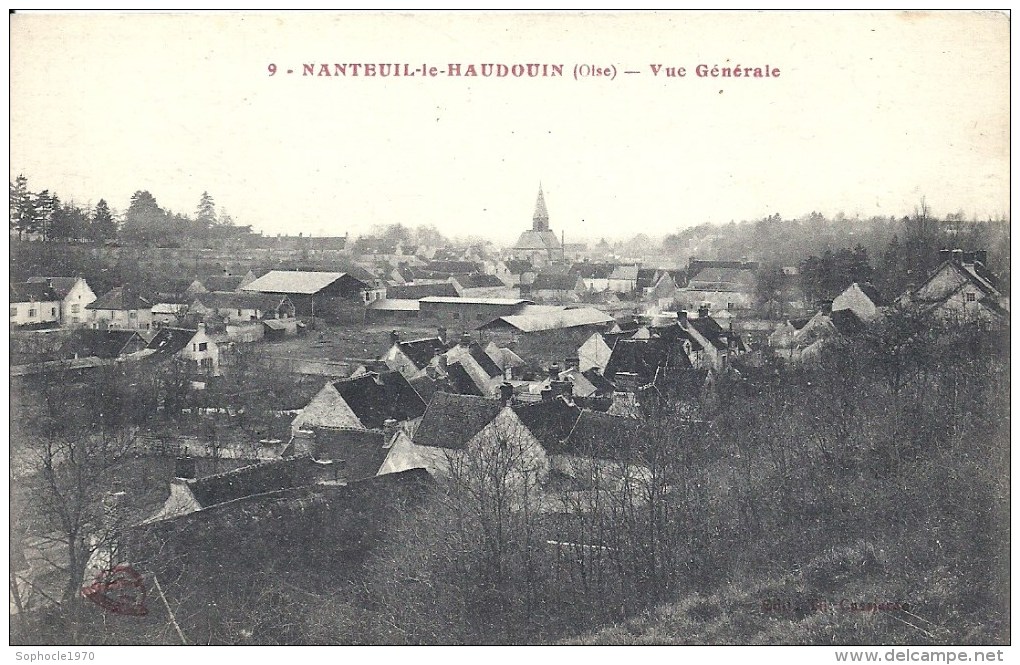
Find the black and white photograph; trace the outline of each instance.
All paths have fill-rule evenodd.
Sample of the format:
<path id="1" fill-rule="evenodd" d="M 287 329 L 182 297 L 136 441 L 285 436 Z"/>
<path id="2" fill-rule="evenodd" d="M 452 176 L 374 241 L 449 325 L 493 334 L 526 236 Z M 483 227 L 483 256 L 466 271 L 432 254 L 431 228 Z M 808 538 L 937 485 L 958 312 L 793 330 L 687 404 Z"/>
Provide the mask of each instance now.
<path id="1" fill-rule="evenodd" d="M 566 648 L 527 657 L 578 657 L 582 646 L 670 646 L 633 655 L 671 662 L 769 658 L 798 662 L 1007 662 L 1011 654 L 1010 247 L 1010 11 L 576 10 L 175 11 L 11 11 L 9 15 L 9 659 L 132 662 L 183 653 L 206 663 L 238 655 L 212 646 L 284 647 L 252 658 L 375 658 L 361 646 L 443 646 L 429 657 L 484 658 L 458 646 Z"/>

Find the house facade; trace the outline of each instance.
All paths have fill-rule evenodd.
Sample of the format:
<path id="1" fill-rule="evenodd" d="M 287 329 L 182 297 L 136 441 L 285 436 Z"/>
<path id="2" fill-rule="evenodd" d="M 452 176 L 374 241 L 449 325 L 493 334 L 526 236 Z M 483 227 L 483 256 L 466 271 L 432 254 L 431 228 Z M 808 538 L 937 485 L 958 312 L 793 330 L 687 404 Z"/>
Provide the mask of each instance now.
<path id="1" fill-rule="evenodd" d="M 54 289 L 45 283 L 10 283 L 10 326 L 15 327 L 34 325 L 59 324 L 60 318 L 61 301 Z"/>
<path id="2" fill-rule="evenodd" d="M 153 323 L 151 302 L 140 296 L 138 292 L 128 287 L 116 287 L 85 307 L 89 314 L 88 325 L 94 329 L 118 329 L 146 331 L 151 329 Z"/>
<path id="3" fill-rule="evenodd" d="M 60 300 L 60 322 L 63 327 L 85 326 L 88 322 L 86 307 L 98 298 L 83 277 L 33 277 L 27 280 L 31 283 L 45 283 L 52 288 Z"/>

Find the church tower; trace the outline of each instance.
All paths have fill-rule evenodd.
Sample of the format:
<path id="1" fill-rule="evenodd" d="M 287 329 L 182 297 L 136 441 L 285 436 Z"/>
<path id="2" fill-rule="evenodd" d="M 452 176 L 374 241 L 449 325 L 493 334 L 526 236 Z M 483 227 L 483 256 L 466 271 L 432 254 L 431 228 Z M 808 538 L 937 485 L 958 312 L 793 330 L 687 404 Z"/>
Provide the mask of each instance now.
<path id="1" fill-rule="evenodd" d="M 544 198 L 544 194 L 540 183 L 533 219 L 533 231 L 549 231 L 549 218 Z"/>

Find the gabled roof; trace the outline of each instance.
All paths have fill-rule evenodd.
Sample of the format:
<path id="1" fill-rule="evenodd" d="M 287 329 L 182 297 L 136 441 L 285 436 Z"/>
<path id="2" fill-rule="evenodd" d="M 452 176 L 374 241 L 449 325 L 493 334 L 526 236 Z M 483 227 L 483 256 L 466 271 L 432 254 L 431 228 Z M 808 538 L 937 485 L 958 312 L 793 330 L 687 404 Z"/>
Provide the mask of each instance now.
<path id="1" fill-rule="evenodd" d="M 442 341 L 437 337 L 432 337 L 398 342 L 398 347 L 418 369 L 422 369 L 428 365 L 434 358 L 450 349 L 453 345 L 447 342 Z"/>
<path id="2" fill-rule="evenodd" d="M 532 290 L 574 291 L 578 287 L 579 276 L 576 274 L 541 273 L 536 276 L 534 281 L 531 285 Z"/>
<path id="3" fill-rule="evenodd" d="M 435 395 L 415 433 L 413 439 L 415 444 L 424 446 L 453 449 L 464 449 L 470 441 L 475 436 L 498 416 L 505 406 L 500 400 L 496 399 L 465 395 L 456 395 L 440 392 Z"/>
<path id="4" fill-rule="evenodd" d="M 101 296 L 95 301 L 86 306 L 86 309 L 105 310 L 138 310 L 151 309 L 151 302 L 138 294 L 138 292 L 127 287 L 117 287 Z"/>
<path id="5" fill-rule="evenodd" d="M 348 481 L 355 481 L 375 476 L 382 465 L 388 451 L 386 447 L 386 435 L 382 430 L 349 428 L 314 427 L 314 457 L 318 460 L 331 460 L 335 463 L 344 462 L 343 478 Z"/>
<path id="6" fill-rule="evenodd" d="M 79 278 L 75 277 L 30 277 L 28 280 L 29 283 L 36 283 L 49 284 L 60 299 L 65 298 L 77 282 Z"/>
<path id="7" fill-rule="evenodd" d="M 458 394 L 464 395 L 485 396 L 484 391 L 462 362 L 449 363 L 446 369 L 447 378 L 450 388 Z"/>
<path id="8" fill-rule="evenodd" d="M 471 342 L 468 348 L 469 354 L 478 364 L 488 377 L 493 378 L 502 376 L 503 372 L 496 363 L 477 342 Z"/>
<path id="9" fill-rule="evenodd" d="M 420 302 L 432 304 L 476 305 L 488 305 L 509 306 L 533 304 L 532 301 L 525 299 L 506 298 L 456 297 L 427 297 L 420 299 Z"/>
<path id="10" fill-rule="evenodd" d="M 570 270 L 584 278 L 593 279 L 608 279 L 611 274 L 616 270 L 616 265 L 612 264 L 584 263 L 574 263 Z"/>
<path id="11" fill-rule="evenodd" d="M 637 280 L 639 267 L 635 265 L 620 265 L 609 275 L 609 279 L 633 280 Z"/>
<path id="12" fill-rule="evenodd" d="M 619 340 L 613 348 L 612 353 L 605 369 L 605 376 L 614 378 L 621 373 L 635 374 L 643 383 L 650 383 L 656 375 L 658 369 L 663 367 L 690 368 L 691 364 L 687 356 L 678 349 L 671 349 L 671 345 L 661 339 L 650 339 L 646 340 Z"/>
<path id="13" fill-rule="evenodd" d="M 278 459 L 243 467 L 227 472 L 187 481 L 188 486 L 198 503 L 204 508 L 252 496 L 311 484 L 315 478 L 316 466 L 311 457 L 302 456 L 290 458 Z"/>
<path id="14" fill-rule="evenodd" d="M 201 277 L 198 279 L 206 289 L 210 291 L 237 291 L 244 279 L 244 275 L 210 275 Z"/>
<path id="15" fill-rule="evenodd" d="M 146 348 L 146 343 L 136 331 L 124 330 L 106 330 L 76 329 L 61 348 L 60 355 L 65 358 L 75 355 L 82 357 L 116 358 L 123 353 Z"/>
<path id="16" fill-rule="evenodd" d="M 481 329 L 510 327 L 525 333 L 569 328 L 581 326 L 610 324 L 614 321 L 612 317 L 597 309 L 589 307 L 572 308 L 530 305 L 525 307 L 516 314 L 502 316 L 480 327 Z"/>
<path id="17" fill-rule="evenodd" d="M 712 345 L 718 349 L 727 349 L 727 344 L 721 337 L 724 333 L 723 329 L 712 317 L 699 317 L 694 318 L 689 318 L 689 324 L 699 333 L 709 341 Z"/>
<path id="18" fill-rule="evenodd" d="M 165 355 L 173 355 L 184 349 L 197 333 L 196 329 L 190 329 L 171 327 L 164 327 L 152 338 L 146 348 Z"/>
<path id="19" fill-rule="evenodd" d="M 251 291 L 308 295 L 317 293 L 345 276 L 352 280 L 359 281 L 346 273 L 338 272 L 325 272 L 273 270 L 243 287 L 242 291 Z"/>
<path id="20" fill-rule="evenodd" d="M 399 372 L 386 372 L 380 373 L 370 372 L 355 378 L 334 382 L 334 387 L 364 426 L 370 429 L 380 429 L 388 418 L 399 422 L 418 418 L 425 412 L 426 404 Z"/>
<path id="21" fill-rule="evenodd" d="M 657 280 L 656 278 L 659 274 L 659 270 L 651 268 L 639 268 L 637 275 L 637 282 L 636 286 L 640 289 L 653 287 Z"/>
<path id="22" fill-rule="evenodd" d="M 494 275 L 482 274 L 477 274 L 456 275 L 452 277 L 463 289 L 475 288 L 506 288 L 506 285 Z"/>
<path id="23" fill-rule="evenodd" d="M 643 445 L 642 422 L 636 419 L 605 414 L 584 409 L 579 416 L 573 428 L 558 452 L 600 459 L 623 460 L 635 461 L 640 459 Z"/>
<path id="24" fill-rule="evenodd" d="M 582 373 L 585 378 L 594 386 L 598 394 L 611 394 L 615 391 L 615 387 L 612 382 L 594 368 L 590 368 Z"/>
<path id="25" fill-rule="evenodd" d="M 56 291 L 45 283 L 32 283 L 30 282 L 18 283 L 11 282 L 10 285 L 10 303 L 39 302 L 53 302 L 62 299 L 56 292 Z"/>
<path id="26" fill-rule="evenodd" d="M 418 299 L 431 296 L 450 297 L 456 297 L 458 294 L 454 285 L 449 282 L 439 282 L 435 283 L 411 284 L 388 286 L 386 295 L 388 299 Z"/>
<path id="27" fill-rule="evenodd" d="M 865 283 L 863 284 L 857 283 L 858 288 L 862 291 L 875 306 L 880 307 L 888 305 L 889 303 L 873 285 Z"/>
<path id="28" fill-rule="evenodd" d="M 829 317 L 833 325 L 838 332 L 844 335 L 853 335 L 865 329 L 865 325 L 857 315 L 850 309 L 832 311 Z"/>
<path id="29" fill-rule="evenodd" d="M 198 302 L 209 309 L 253 309 L 265 312 L 274 311 L 283 303 L 287 296 L 282 294 L 278 295 L 241 291 L 211 292 L 197 294 L 192 302 Z"/>
<path id="30" fill-rule="evenodd" d="M 545 399 L 539 402 L 515 404 L 512 408 L 523 423 L 548 452 L 555 452 L 559 450 L 562 442 L 571 432 L 581 412 L 579 408 L 558 397 L 554 399 Z"/>

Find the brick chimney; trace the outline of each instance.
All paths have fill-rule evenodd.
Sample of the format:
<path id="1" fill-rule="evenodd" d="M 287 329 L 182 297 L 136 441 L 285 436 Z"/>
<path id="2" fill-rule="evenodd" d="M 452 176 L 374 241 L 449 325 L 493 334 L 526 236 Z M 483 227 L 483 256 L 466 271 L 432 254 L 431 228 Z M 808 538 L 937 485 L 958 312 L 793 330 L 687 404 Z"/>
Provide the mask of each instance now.
<path id="1" fill-rule="evenodd" d="M 392 330 L 389 336 L 391 345 L 397 345 L 400 341 L 400 336 L 398 330 Z"/>
<path id="2" fill-rule="evenodd" d="M 952 261 L 954 264 L 961 265 L 963 262 L 963 253 L 962 249 L 952 249 Z"/>
<path id="3" fill-rule="evenodd" d="M 558 381 L 560 372 L 559 364 L 554 363 L 548 368 L 548 373 L 550 381 Z"/>
<path id="4" fill-rule="evenodd" d="M 677 316 L 677 321 L 681 328 L 686 328 L 688 325 L 688 314 L 686 310 L 680 310 L 676 312 Z"/>
<path id="5" fill-rule="evenodd" d="M 940 249 L 939 256 L 940 262 L 944 262 L 951 261 L 952 257 L 952 253 L 950 249 Z"/>
<path id="6" fill-rule="evenodd" d="M 580 361 L 579 357 L 576 356 L 566 357 L 564 366 L 566 370 L 578 370 Z"/>
<path id="7" fill-rule="evenodd" d="M 460 345 L 466 347 L 470 346 L 472 339 L 472 335 L 468 332 L 463 332 L 460 341 Z"/>
<path id="8" fill-rule="evenodd" d="M 709 302 L 704 302 L 699 306 L 698 310 L 698 314 L 699 318 L 708 318 L 710 315 L 710 310 L 711 306 Z"/>
<path id="9" fill-rule="evenodd" d="M 388 446 L 399 431 L 400 429 L 399 421 L 389 418 L 384 420 L 382 427 L 384 434 L 384 444 Z"/>
<path id="10" fill-rule="evenodd" d="M 500 397 L 500 401 L 505 404 L 509 403 L 511 401 L 513 394 L 513 387 L 510 383 L 504 382 L 499 386 Z"/>

